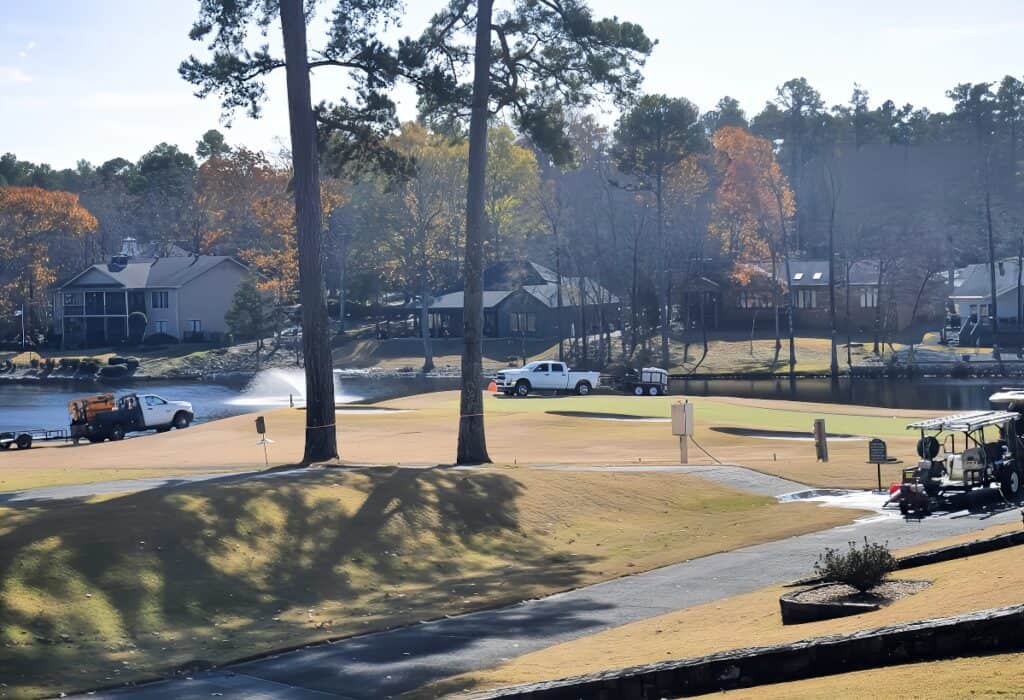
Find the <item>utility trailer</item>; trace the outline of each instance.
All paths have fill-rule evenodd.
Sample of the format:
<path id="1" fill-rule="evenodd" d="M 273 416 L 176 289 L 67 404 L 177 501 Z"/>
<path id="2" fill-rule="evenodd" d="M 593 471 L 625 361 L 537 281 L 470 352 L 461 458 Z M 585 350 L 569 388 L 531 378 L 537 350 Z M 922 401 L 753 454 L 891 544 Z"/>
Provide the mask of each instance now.
<path id="1" fill-rule="evenodd" d="M 1022 458 L 1024 454 L 1024 415 L 1018 410 L 987 410 L 959 413 L 908 424 L 907 429 L 920 431 L 916 454 L 921 458 L 917 465 L 904 470 L 899 490 L 893 500 L 898 502 L 901 513 L 906 515 L 912 512 L 925 513 L 931 512 L 933 503 L 953 493 L 967 493 L 974 489 L 997 486 L 1007 500 L 1016 500 L 1022 492 Z M 1019 402 L 1005 402 L 1010 409 L 1024 408 L 1024 392 L 1020 392 Z M 995 404 L 1001 403 L 995 395 L 989 399 Z"/>
<path id="2" fill-rule="evenodd" d="M 656 396 L 668 394 L 668 373 L 665 369 L 654 367 L 644 367 L 638 372 L 632 371 L 623 379 L 623 387 L 626 392 L 639 396 Z"/>
<path id="3" fill-rule="evenodd" d="M 0 450 L 8 450 L 12 445 L 19 449 L 28 449 L 32 447 L 34 441 L 59 440 L 67 440 L 67 432 L 62 429 L 23 429 L 19 430 L 0 432 Z"/>

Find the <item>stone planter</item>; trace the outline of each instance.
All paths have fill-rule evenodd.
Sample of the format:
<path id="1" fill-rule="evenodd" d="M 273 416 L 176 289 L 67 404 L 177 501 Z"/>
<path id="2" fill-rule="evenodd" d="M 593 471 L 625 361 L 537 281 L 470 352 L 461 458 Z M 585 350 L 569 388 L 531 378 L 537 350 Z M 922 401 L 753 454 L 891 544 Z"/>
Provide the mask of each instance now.
<path id="1" fill-rule="evenodd" d="M 779 598 L 782 620 L 783 624 L 798 624 L 853 615 L 878 610 L 882 606 L 878 603 L 833 601 L 835 602 L 816 602 L 800 600 L 802 596 L 810 592 L 830 587 L 834 584 L 824 583 L 803 590 L 785 594 Z"/>

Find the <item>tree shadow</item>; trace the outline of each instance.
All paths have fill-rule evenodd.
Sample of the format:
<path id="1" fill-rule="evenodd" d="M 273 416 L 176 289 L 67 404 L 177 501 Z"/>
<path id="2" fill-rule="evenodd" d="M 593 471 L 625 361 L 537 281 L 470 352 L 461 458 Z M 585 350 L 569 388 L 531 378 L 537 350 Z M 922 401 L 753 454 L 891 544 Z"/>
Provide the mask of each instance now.
<path id="1" fill-rule="evenodd" d="M 259 653 L 437 618 L 577 586 L 592 559 L 557 551 L 521 526 L 522 484 L 504 474 L 466 470 L 377 468 L 348 470 L 312 470 L 283 478 L 240 481 L 235 478 L 117 496 L 98 503 L 71 500 L 27 506 L 0 525 L 0 664 L 0 683 L 49 691 L 87 688 L 214 665 Z M 443 639 L 448 650 L 473 643 L 472 633 Z M 537 624 L 538 635 L 551 627 Z"/>

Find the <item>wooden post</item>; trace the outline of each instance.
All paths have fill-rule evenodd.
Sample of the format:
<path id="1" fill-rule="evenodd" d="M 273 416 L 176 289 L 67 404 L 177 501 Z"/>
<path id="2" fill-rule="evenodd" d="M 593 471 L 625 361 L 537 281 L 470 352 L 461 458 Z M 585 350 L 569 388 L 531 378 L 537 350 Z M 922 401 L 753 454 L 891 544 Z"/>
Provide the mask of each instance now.
<path id="1" fill-rule="evenodd" d="M 827 434 L 824 419 L 819 418 L 814 420 L 814 437 L 817 457 L 818 461 L 825 462 L 829 461 L 828 455 L 827 438 Z"/>

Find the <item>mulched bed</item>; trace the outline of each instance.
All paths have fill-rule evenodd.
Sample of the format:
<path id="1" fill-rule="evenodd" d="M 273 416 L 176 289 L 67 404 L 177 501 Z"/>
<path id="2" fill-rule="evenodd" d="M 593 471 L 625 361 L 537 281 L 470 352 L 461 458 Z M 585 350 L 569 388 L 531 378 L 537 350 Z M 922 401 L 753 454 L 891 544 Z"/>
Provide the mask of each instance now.
<path id="1" fill-rule="evenodd" d="M 883 583 L 866 593 L 860 593 L 853 587 L 843 584 L 835 584 L 817 587 L 797 593 L 793 599 L 805 603 L 866 603 L 880 605 L 887 605 L 897 600 L 917 593 L 931 586 L 933 582 L 920 580 L 891 580 Z"/>

